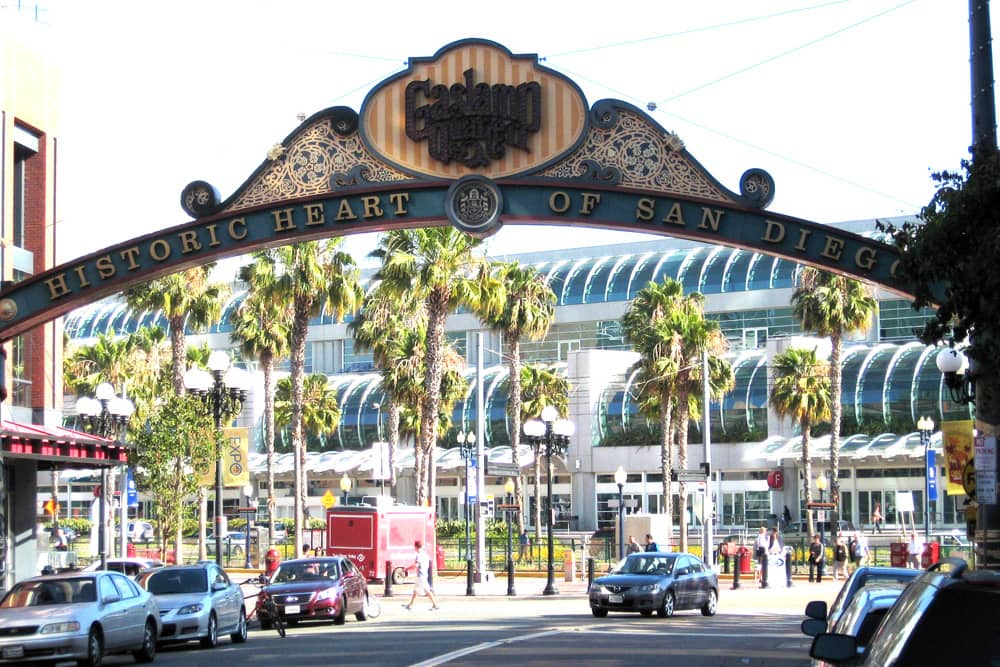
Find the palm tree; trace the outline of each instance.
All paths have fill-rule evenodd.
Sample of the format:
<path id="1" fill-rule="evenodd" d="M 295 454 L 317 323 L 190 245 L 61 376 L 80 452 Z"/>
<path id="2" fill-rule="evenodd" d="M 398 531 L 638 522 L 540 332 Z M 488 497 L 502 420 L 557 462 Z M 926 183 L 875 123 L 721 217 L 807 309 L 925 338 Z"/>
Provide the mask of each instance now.
<path id="1" fill-rule="evenodd" d="M 167 320 L 171 342 L 173 387 L 175 394 L 182 395 L 185 391 L 183 377 L 186 370 L 185 361 L 186 356 L 185 327 L 198 331 L 218 322 L 221 315 L 222 302 L 228 293 L 228 287 L 221 283 L 209 283 L 209 277 L 215 263 L 208 263 L 157 279 L 148 283 L 130 288 L 125 293 L 127 303 L 134 310 L 146 310 L 153 309 L 161 311 Z"/>
<path id="2" fill-rule="evenodd" d="M 556 407 L 560 415 L 566 415 L 568 410 L 568 398 L 570 386 L 567 378 L 557 372 L 554 367 L 537 364 L 528 364 L 521 367 L 521 376 L 522 416 L 523 420 L 540 417 L 542 411 L 548 404 Z M 534 544 L 539 544 L 541 525 L 540 480 L 541 468 L 541 443 L 534 443 L 533 448 Z"/>
<path id="3" fill-rule="evenodd" d="M 303 390 L 304 403 L 302 413 L 303 427 L 308 433 L 312 433 L 325 442 L 325 436 L 334 432 L 340 423 L 341 413 L 335 392 L 329 385 L 329 378 L 323 374 L 310 374 L 305 378 Z M 291 378 L 287 377 L 278 381 L 275 396 L 275 423 L 278 428 L 286 428 L 291 424 L 293 409 Z"/>
<path id="4" fill-rule="evenodd" d="M 663 503 L 668 539 L 672 539 L 673 503 L 671 481 L 674 436 L 672 421 L 677 391 L 678 374 L 685 363 L 683 340 L 678 334 L 672 320 L 680 313 L 684 312 L 683 302 L 684 298 L 682 284 L 668 277 L 661 283 L 651 283 L 638 292 L 622 319 L 622 329 L 625 340 L 642 356 L 635 366 L 638 371 L 638 400 L 641 412 L 649 418 L 659 418 L 661 433 L 661 464 Z"/>
<path id="5" fill-rule="evenodd" d="M 831 500 L 839 504 L 840 493 L 839 480 L 839 443 L 842 409 L 841 389 L 843 337 L 847 334 L 862 331 L 870 327 L 878 306 L 871 289 L 862 282 L 807 266 L 802 270 L 797 287 L 791 299 L 793 314 L 800 322 L 803 330 L 830 337 L 831 343 L 830 375 L 832 408 L 831 413 L 831 447 L 830 451 L 831 471 Z M 833 518 L 835 522 L 839 517 L 838 511 Z"/>
<path id="6" fill-rule="evenodd" d="M 818 359 L 815 350 L 790 348 L 783 353 L 776 355 L 772 360 L 773 383 L 769 401 L 779 416 L 791 418 L 800 428 L 802 440 L 803 495 L 806 505 L 812 502 L 811 489 L 811 466 L 809 448 L 812 425 L 829 420 L 831 409 L 831 395 L 828 365 Z M 812 513 L 807 513 L 809 536 L 815 532 Z"/>
<path id="7" fill-rule="evenodd" d="M 310 318 L 318 316 L 323 310 L 335 320 L 341 320 L 347 314 L 356 311 L 363 297 L 354 260 L 347 254 L 339 250 L 342 239 L 338 238 L 325 241 L 312 241 L 269 249 L 256 260 L 259 270 L 269 274 L 266 285 L 261 291 L 262 298 L 290 304 L 292 312 L 290 346 L 292 403 L 291 426 L 295 465 L 295 544 L 301 544 L 306 502 L 305 457 L 305 440 L 303 420 L 306 341 Z"/>
<path id="8" fill-rule="evenodd" d="M 422 303 L 415 301 L 410 293 L 396 295 L 391 293 L 381 283 L 367 294 L 360 312 L 348 326 L 353 335 L 358 350 L 372 350 L 374 363 L 382 375 L 381 387 L 387 401 L 390 487 L 396 485 L 395 463 L 399 446 L 400 408 L 408 400 L 412 401 L 415 394 L 413 389 L 423 382 L 414 372 L 415 348 L 423 349 L 426 344 L 426 314 Z"/>
<path id="9" fill-rule="evenodd" d="M 522 419 L 521 359 L 520 339 L 540 340 L 546 335 L 555 317 L 556 296 L 544 279 L 533 266 L 524 266 L 516 262 L 494 264 L 491 271 L 496 284 L 485 289 L 498 289 L 499 294 L 484 294 L 479 297 L 478 302 L 487 306 L 480 315 L 487 326 L 502 333 L 509 370 L 509 388 L 507 411 L 509 418 L 513 465 L 520 471 L 519 449 Z M 520 532 L 524 529 L 522 476 L 515 476 L 515 497 L 523 509 L 517 513 Z M 489 281 L 482 281 L 480 287 L 489 285 Z M 499 307 L 489 309 L 493 304 Z"/>
<path id="10" fill-rule="evenodd" d="M 442 359 L 445 339 L 444 328 L 446 316 L 460 305 L 476 307 L 476 268 L 483 261 L 472 252 L 482 242 L 451 227 L 438 227 L 407 230 L 393 230 L 382 236 L 378 248 L 370 254 L 382 262 L 376 277 L 382 280 L 390 292 L 398 295 L 410 292 L 425 305 L 427 316 L 426 362 L 423 400 L 421 407 L 421 426 L 416 459 L 428 459 L 438 436 L 441 398 Z M 425 474 L 417 478 L 417 503 L 433 503 L 433 491 Z"/>
<path id="11" fill-rule="evenodd" d="M 266 261 L 259 253 L 255 253 L 251 264 L 241 267 L 238 277 L 249 286 L 250 290 L 241 304 L 229 315 L 232 328 L 231 339 L 240 344 L 243 354 L 258 361 L 264 382 L 264 433 L 266 457 L 267 503 L 269 514 L 273 514 L 275 502 L 274 484 L 275 429 L 274 400 L 275 386 L 274 369 L 275 361 L 288 355 L 289 346 L 291 310 L 288 303 L 271 300 L 264 296 L 269 279 L 273 276 Z M 269 530 L 272 544 L 275 539 L 276 522 L 271 520 Z M 262 261 L 261 271 L 257 271 L 257 259 Z"/>

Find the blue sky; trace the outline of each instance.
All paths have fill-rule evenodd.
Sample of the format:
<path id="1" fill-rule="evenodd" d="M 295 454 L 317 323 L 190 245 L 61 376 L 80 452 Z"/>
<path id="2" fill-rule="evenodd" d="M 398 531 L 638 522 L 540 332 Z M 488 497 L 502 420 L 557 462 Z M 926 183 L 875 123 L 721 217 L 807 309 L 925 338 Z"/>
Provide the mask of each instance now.
<path id="1" fill-rule="evenodd" d="M 970 144 L 968 3 L 933 0 L 783 0 L 691 2 L 668 0 L 622 4 L 620 13 L 599 5 L 511 1 L 477 6 L 462 2 L 329 3 L 318 0 L 134 2 L 49 1 L 48 30 L 64 68 L 60 145 L 59 262 L 144 233 L 186 222 L 178 202 L 181 190 L 190 180 L 207 180 L 228 197 L 264 159 L 267 149 L 297 127 L 297 116 L 340 104 L 358 109 L 368 89 L 405 66 L 408 56 L 430 56 L 447 43 L 467 37 L 491 38 L 517 53 L 534 53 L 579 84 L 590 103 L 611 96 L 643 107 L 656 101 L 655 120 L 681 137 L 690 153 L 727 187 L 737 191 L 740 174 L 753 166 L 767 170 L 776 180 L 776 196 L 770 210 L 821 222 L 915 214 L 933 195 L 932 171 L 958 168 Z M 525 246 L 525 228 L 505 227 L 490 246 L 509 253 Z M 633 240 L 632 235 L 574 231 L 574 245 Z M 560 248 L 567 236 L 532 231 L 531 249 Z M 351 241 L 350 250 L 362 256 L 373 246 L 372 238 Z"/>

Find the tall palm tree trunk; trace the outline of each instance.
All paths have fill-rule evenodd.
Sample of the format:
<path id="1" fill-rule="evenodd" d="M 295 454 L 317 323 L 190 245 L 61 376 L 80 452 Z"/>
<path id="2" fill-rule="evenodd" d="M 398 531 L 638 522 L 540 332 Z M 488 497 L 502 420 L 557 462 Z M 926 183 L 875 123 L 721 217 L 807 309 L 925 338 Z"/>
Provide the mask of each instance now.
<path id="1" fill-rule="evenodd" d="M 431 453 L 436 442 L 439 420 L 440 392 L 442 373 L 442 349 L 444 338 L 444 327 L 447 314 L 448 294 L 443 290 L 437 290 L 427 299 L 428 309 L 427 353 L 426 368 L 426 383 L 425 392 L 421 407 L 420 434 L 420 448 L 428 466 L 433 465 Z M 427 475 L 423 475 L 418 480 L 418 503 L 434 507 L 434 489 L 428 488 Z"/>
<path id="2" fill-rule="evenodd" d="M 301 543 L 302 531 L 304 527 L 305 497 L 304 471 L 306 450 L 304 438 L 303 419 L 304 369 L 306 338 L 309 308 L 297 303 L 295 309 L 291 348 L 291 373 L 290 377 L 292 396 L 291 426 L 294 462 L 294 503 L 295 539 L 296 549 Z"/>
<path id="3" fill-rule="evenodd" d="M 388 436 L 389 446 L 389 464 L 390 486 L 394 488 L 397 480 L 396 475 L 396 464 L 399 442 L 400 407 L 398 402 L 395 398 L 390 398 L 388 414 L 389 414 L 389 432 Z"/>
<path id="4" fill-rule="evenodd" d="M 840 496 L 839 469 L 840 428 L 842 415 L 841 394 L 842 389 L 841 364 L 843 342 L 841 335 L 831 335 L 832 348 L 831 353 L 830 373 L 831 387 L 831 439 L 830 443 L 831 493 L 830 499 L 836 503 L 833 512 L 831 526 L 836 526 L 839 519 L 839 500 Z"/>
<path id="5" fill-rule="evenodd" d="M 687 469 L 688 463 L 688 457 L 687 436 L 690 416 L 688 402 L 688 397 L 684 392 L 678 395 L 677 404 L 676 427 L 675 431 L 677 440 L 678 460 L 678 468 L 682 471 Z M 680 551 L 688 552 L 688 495 L 686 482 L 680 481 L 678 485 L 679 507 L 679 521 Z"/>
<path id="6" fill-rule="evenodd" d="M 184 330 L 184 317 L 172 317 L 169 322 L 172 360 L 172 384 L 176 395 L 180 396 L 185 393 L 184 376 L 186 369 L 186 340 Z"/>
<path id="7" fill-rule="evenodd" d="M 519 340 L 515 337 L 510 337 L 507 342 L 510 375 L 509 382 L 510 388 L 508 402 L 511 430 L 512 463 L 519 473 L 514 477 L 515 488 L 514 495 L 515 501 L 521 508 L 517 513 L 518 530 L 523 533 L 525 524 L 524 513 L 524 501 L 523 479 L 520 473 L 520 463 L 519 448 L 521 432 L 522 410 L 522 392 L 520 349 Z"/>
<path id="8" fill-rule="evenodd" d="M 672 495 L 671 473 L 672 467 L 672 444 L 670 398 L 666 393 L 660 396 L 661 404 L 660 416 L 661 436 L 661 465 L 663 501 L 662 511 L 665 515 L 666 535 L 666 544 L 664 549 L 670 549 L 673 540 Z"/>
<path id="9" fill-rule="evenodd" d="M 540 540 L 541 520 L 541 496 L 540 485 L 541 463 L 541 448 L 538 444 L 534 446 L 533 481 L 533 493 L 535 501 L 534 514 L 534 544 L 538 545 Z"/>
<path id="10" fill-rule="evenodd" d="M 812 502 L 811 489 L 811 483 L 812 479 L 810 453 L 810 423 L 806 420 L 801 421 L 802 439 L 802 461 L 804 498 L 806 507 L 808 534 L 810 537 L 815 534 L 815 526 L 812 512 L 808 510 L 808 505 Z"/>

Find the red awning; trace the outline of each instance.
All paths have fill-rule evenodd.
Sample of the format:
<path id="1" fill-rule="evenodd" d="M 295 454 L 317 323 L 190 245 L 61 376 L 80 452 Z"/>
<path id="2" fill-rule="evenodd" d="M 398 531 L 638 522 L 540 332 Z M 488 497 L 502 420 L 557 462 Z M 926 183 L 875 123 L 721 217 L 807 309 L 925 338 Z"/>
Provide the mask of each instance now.
<path id="1" fill-rule="evenodd" d="M 51 427 L 0 420 L 0 449 L 4 458 L 30 459 L 51 464 L 65 464 L 75 468 L 91 468 L 112 467 L 126 464 L 131 446 L 125 443 L 62 427 Z"/>

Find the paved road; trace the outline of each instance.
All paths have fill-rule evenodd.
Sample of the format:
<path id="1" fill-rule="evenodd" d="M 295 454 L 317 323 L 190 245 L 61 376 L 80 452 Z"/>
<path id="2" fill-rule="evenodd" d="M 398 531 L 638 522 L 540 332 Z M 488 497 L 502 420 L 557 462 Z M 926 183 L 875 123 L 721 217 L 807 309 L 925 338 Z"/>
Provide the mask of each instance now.
<path id="1" fill-rule="evenodd" d="M 412 611 L 402 608 L 412 589 L 408 583 L 394 587 L 394 597 L 381 599 L 382 615 L 362 623 L 350 617 L 344 626 L 302 625 L 290 629 L 287 637 L 281 640 L 274 631 L 252 630 L 249 643 L 234 646 L 225 638 L 216 650 L 202 650 L 195 644 L 163 648 L 155 661 L 159 665 L 183 667 L 217 667 L 232 664 L 296 667 L 336 664 L 393 666 L 468 665 L 585 665 L 591 666 L 648 665 L 666 658 L 673 664 L 699 666 L 730 665 L 734 667 L 798 667 L 808 665 L 808 640 L 798 631 L 805 603 L 813 599 L 832 600 L 841 584 L 832 582 L 818 584 L 796 581 L 792 588 L 761 589 L 746 585 L 734 591 L 729 580 L 723 582 L 718 616 L 706 618 L 697 611 L 680 612 L 672 619 L 616 614 L 600 619 L 591 617 L 585 595 L 586 582 L 555 581 L 560 594 L 544 597 L 545 578 L 520 577 L 516 583 L 517 597 L 508 598 L 505 578 L 476 585 L 476 597 L 465 596 L 465 576 L 442 576 L 435 582 L 441 608 L 432 612 L 428 600 L 420 598 Z M 131 657 L 111 657 L 106 664 L 133 665 Z M 373 587 L 381 597 L 382 587 Z"/>

